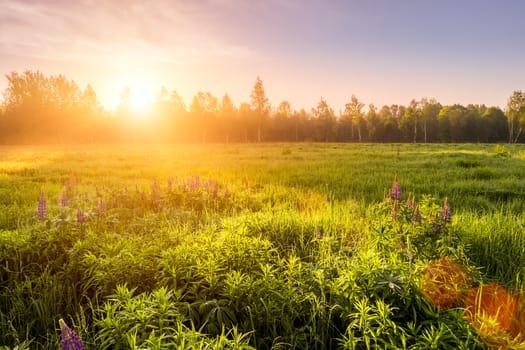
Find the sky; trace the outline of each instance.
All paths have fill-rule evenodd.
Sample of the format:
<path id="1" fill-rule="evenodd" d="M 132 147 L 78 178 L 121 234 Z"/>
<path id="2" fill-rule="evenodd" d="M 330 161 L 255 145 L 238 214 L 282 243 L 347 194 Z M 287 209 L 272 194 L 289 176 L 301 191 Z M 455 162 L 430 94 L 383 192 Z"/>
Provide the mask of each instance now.
<path id="1" fill-rule="evenodd" d="M 274 107 L 284 100 L 290 101 L 293 109 L 311 109 L 323 98 L 338 113 L 353 95 L 366 104 L 409 104 L 411 99 L 434 98 L 443 104 L 482 104 L 504 107 L 513 90 L 525 90 L 525 1 L 519 0 L 172 0 L 141 1 L 135 0 L 22 0 L 0 0 L 0 92 L 8 86 L 4 75 L 14 71 L 38 70 L 47 75 L 63 74 L 83 87 L 91 83 L 104 107 L 113 109 L 126 86 L 152 96 L 162 86 L 178 92 L 188 105 L 197 91 L 208 91 L 219 98 L 228 93 L 236 105 L 248 101 L 257 76 L 262 79 L 267 96 Z"/>

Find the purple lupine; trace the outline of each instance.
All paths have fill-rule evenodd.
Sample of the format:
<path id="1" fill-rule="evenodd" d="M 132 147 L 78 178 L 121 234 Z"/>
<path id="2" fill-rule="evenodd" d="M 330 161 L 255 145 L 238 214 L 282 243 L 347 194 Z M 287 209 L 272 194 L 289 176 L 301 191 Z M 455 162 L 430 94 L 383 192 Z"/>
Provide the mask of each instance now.
<path id="1" fill-rule="evenodd" d="M 218 194 L 219 184 L 217 180 L 216 180 L 214 184 L 213 197 L 215 200 L 218 196 Z"/>
<path id="2" fill-rule="evenodd" d="M 77 222 L 81 223 L 85 222 L 85 216 L 84 212 L 80 209 L 78 209 L 77 212 Z"/>
<path id="3" fill-rule="evenodd" d="M 41 194 L 38 203 L 37 215 L 39 220 L 46 220 L 47 216 L 47 205 L 46 198 L 44 192 L 41 192 Z"/>
<path id="4" fill-rule="evenodd" d="M 410 195 L 409 195 L 406 201 L 405 206 L 406 208 L 410 208 L 410 209 L 414 208 L 414 201 L 412 196 Z"/>
<path id="5" fill-rule="evenodd" d="M 66 191 L 63 191 L 61 197 L 61 204 L 62 208 L 67 207 L 68 205 L 68 199 Z"/>
<path id="6" fill-rule="evenodd" d="M 61 333 L 61 350 L 84 350 L 84 347 L 82 341 L 76 332 L 67 326 L 67 324 L 60 318 L 59 322 Z"/>
<path id="7" fill-rule="evenodd" d="M 101 215 L 107 210 L 107 206 L 105 202 L 104 201 L 100 201 L 99 206 L 99 215 Z"/>
<path id="8" fill-rule="evenodd" d="M 442 216 L 442 221 L 445 222 L 450 223 L 452 220 L 452 212 L 448 199 L 446 197 L 444 205 L 442 209 L 441 218 Z"/>
<path id="9" fill-rule="evenodd" d="M 397 200 L 397 201 L 401 200 L 402 195 L 401 188 L 396 175 L 394 181 L 392 185 L 391 192 L 391 199 L 393 200 Z"/>
<path id="10" fill-rule="evenodd" d="M 412 221 L 421 223 L 422 219 L 419 208 L 417 205 L 416 207 L 412 217 Z"/>
<path id="11" fill-rule="evenodd" d="M 196 175 L 195 178 L 195 187 L 198 189 L 200 186 L 200 179 L 199 175 Z"/>
<path id="12" fill-rule="evenodd" d="M 393 205 L 391 213 L 392 218 L 397 219 L 399 216 L 398 208 L 397 203 Z"/>
<path id="13" fill-rule="evenodd" d="M 157 202 L 160 198 L 160 186 L 159 184 L 156 180 L 152 183 L 151 188 L 151 197 L 152 201 Z"/>

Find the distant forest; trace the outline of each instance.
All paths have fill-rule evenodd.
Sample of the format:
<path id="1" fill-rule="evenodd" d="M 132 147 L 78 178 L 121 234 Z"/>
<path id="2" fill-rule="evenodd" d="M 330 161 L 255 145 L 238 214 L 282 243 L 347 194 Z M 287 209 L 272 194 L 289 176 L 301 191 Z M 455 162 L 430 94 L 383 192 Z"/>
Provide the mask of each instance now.
<path id="1" fill-rule="evenodd" d="M 146 118 L 139 118 L 131 107 L 130 90 L 126 89 L 122 92 L 119 106 L 113 111 L 105 110 L 100 104 L 93 88 L 88 84 L 83 90 L 73 81 L 62 75 L 47 76 L 38 71 L 26 71 L 22 73 L 13 72 L 6 75 L 8 82 L 0 112 L 0 144 L 29 144 L 139 142 L 223 143 L 234 142 L 410 142 L 417 143 L 448 142 L 513 143 L 525 141 L 521 131 L 525 125 L 525 92 L 517 90 L 509 97 L 505 112 L 499 108 L 482 105 L 444 105 L 433 99 L 412 100 L 408 105 L 385 105 L 379 108 L 373 104 L 366 106 L 354 96 L 349 97 L 344 110 L 336 114 L 325 99 L 321 99 L 315 107 L 308 111 L 304 109 L 294 110 L 287 100 L 272 106 L 266 96 L 262 81 L 258 76 L 250 95 L 250 101 L 235 105 L 227 94 L 219 98 L 208 92 L 198 92 L 188 106 L 176 91 L 170 91 L 163 87 L 158 91 Z"/>

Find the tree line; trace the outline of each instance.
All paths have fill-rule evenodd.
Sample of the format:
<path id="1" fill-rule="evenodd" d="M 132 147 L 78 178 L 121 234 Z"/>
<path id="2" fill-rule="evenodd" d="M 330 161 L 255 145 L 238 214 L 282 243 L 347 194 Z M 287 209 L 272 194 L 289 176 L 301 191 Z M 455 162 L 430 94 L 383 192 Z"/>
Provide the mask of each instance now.
<path id="1" fill-rule="evenodd" d="M 219 98 L 208 92 L 199 91 L 188 106 L 179 94 L 164 87 L 158 91 L 146 118 L 139 118 L 133 108 L 129 87 L 122 93 L 119 106 L 112 112 L 102 107 L 93 88 L 89 84 L 83 88 L 63 75 L 47 76 L 40 72 L 28 70 L 22 73 L 13 72 L 6 75 L 8 83 L 0 113 L 0 144 L 60 143 L 155 142 L 192 142 L 197 143 L 226 142 L 412 142 L 416 143 L 447 142 L 516 143 L 524 140 L 522 131 L 525 124 L 525 92 L 517 90 L 509 97 L 505 112 L 498 107 L 481 105 L 443 105 L 434 99 L 422 98 L 418 100 L 414 99 L 407 105 L 385 105 L 379 108 L 372 104 L 366 105 L 355 96 L 351 96 L 343 111 L 336 113 L 326 100 L 321 98 L 317 105 L 308 111 L 304 109 L 294 110 L 288 100 L 272 106 L 266 96 L 262 80 L 258 76 L 250 95 L 250 101 L 235 105 L 227 93 Z"/>

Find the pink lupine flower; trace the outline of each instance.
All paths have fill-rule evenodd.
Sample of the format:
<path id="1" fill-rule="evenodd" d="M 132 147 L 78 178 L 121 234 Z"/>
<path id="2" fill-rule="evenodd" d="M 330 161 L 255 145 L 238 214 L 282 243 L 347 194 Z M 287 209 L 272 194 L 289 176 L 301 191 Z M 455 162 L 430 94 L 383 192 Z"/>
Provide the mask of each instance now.
<path id="1" fill-rule="evenodd" d="M 445 222 L 450 223 L 452 220 L 452 211 L 447 197 L 445 200 L 444 207 L 443 205 L 441 216 L 442 214 L 442 221 Z"/>
<path id="2" fill-rule="evenodd" d="M 46 220 L 47 216 L 47 205 L 46 198 L 44 192 L 41 192 L 41 194 L 38 203 L 37 215 L 39 220 Z"/>
<path id="3" fill-rule="evenodd" d="M 77 212 L 77 220 L 80 224 L 81 223 L 85 222 L 85 216 L 84 212 L 80 209 L 78 209 Z"/>
<path id="4" fill-rule="evenodd" d="M 412 221 L 421 223 L 422 219 L 419 208 L 417 205 L 416 208 L 413 214 Z"/>
<path id="5" fill-rule="evenodd" d="M 68 199 L 66 191 L 63 191 L 61 197 L 61 204 L 62 208 L 67 207 L 68 205 Z"/>
<path id="6" fill-rule="evenodd" d="M 391 192 L 391 199 L 393 200 L 397 200 L 397 201 L 401 200 L 402 195 L 401 188 L 396 175 L 394 181 L 392 185 Z"/>
<path id="7" fill-rule="evenodd" d="M 83 344 L 80 338 L 76 332 L 67 326 L 67 324 L 60 318 L 59 323 L 61 331 L 61 350 L 84 350 Z"/>

